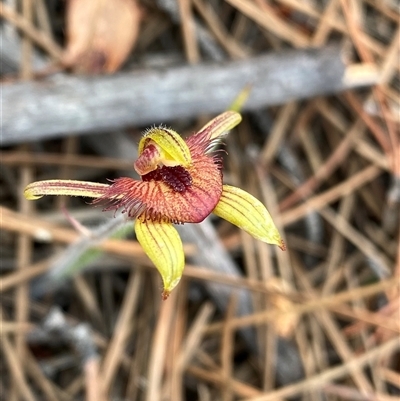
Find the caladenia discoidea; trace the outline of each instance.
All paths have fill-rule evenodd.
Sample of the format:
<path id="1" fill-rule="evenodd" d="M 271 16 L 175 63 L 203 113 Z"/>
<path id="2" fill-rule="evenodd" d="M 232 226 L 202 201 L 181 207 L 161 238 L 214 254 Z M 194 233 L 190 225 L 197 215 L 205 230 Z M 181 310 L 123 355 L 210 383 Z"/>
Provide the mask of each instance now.
<path id="1" fill-rule="evenodd" d="M 69 180 L 53 180 L 39 181 L 29 184 L 25 189 L 25 198 L 32 200 L 38 199 L 45 195 L 64 195 L 88 197 L 93 199 L 92 204 L 104 205 L 104 210 L 122 210 L 128 218 L 135 221 L 135 232 L 138 240 L 145 252 L 160 272 L 163 282 L 163 299 L 167 299 L 170 293 L 180 281 L 185 263 L 182 243 L 174 224 L 199 223 L 212 213 L 223 218 L 244 230 L 255 238 L 267 243 L 274 244 L 285 250 L 285 245 L 268 211 L 260 201 L 242 189 L 223 184 L 222 157 L 215 149 L 226 133 L 240 123 L 241 117 L 239 113 L 232 111 L 227 111 L 214 118 L 201 129 L 185 140 L 173 130 L 162 127 L 155 127 L 147 130 L 140 141 L 138 158 L 134 163 L 135 170 L 141 176 L 141 180 L 123 177 L 112 180 L 109 184 Z"/>

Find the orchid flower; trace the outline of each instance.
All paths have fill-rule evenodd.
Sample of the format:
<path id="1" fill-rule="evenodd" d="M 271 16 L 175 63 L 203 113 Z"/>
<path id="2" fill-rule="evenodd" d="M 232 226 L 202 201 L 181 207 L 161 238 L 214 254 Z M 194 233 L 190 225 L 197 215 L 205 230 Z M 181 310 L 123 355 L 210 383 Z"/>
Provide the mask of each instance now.
<path id="1" fill-rule="evenodd" d="M 222 158 L 215 150 L 224 135 L 241 122 L 241 115 L 231 110 L 219 115 L 186 140 L 174 131 L 163 127 L 155 127 L 147 130 L 139 143 L 139 157 L 134 163 L 135 170 L 141 176 L 141 180 L 124 177 L 113 180 L 108 184 L 70 180 L 50 180 L 34 182 L 27 186 L 24 193 L 25 197 L 31 200 L 38 199 L 45 195 L 67 195 L 93 198 L 92 204 L 104 204 L 104 210 L 123 210 L 129 219 L 135 219 L 135 232 L 138 240 L 145 252 L 161 274 L 164 288 L 162 296 L 165 300 L 181 278 L 185 263 L 182 243 L 174 224 L 199 223 L 212 213 L 225 219 L 249 233 L 255 238 L 270 244 L 275 244 L 284 250 L 285 245 L 270 215 L 261 202 L 247 192 L 229 185 L 223 185 L 222 176 Z"/>

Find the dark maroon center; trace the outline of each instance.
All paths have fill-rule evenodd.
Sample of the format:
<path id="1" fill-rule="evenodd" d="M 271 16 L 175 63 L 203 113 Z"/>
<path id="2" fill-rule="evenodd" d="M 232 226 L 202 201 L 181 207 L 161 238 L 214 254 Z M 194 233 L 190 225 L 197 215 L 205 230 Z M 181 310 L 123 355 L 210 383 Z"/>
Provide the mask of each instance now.
<path id="1" fill-rule="evenodd" d="M 184 167 L 180 166 L 176 166 L 172 167 L 162 166 L 151 172 L 147 174 L 142 176 L 142 181 L 163 181 L 167 185 L 173 190 L 177 192 L 182 193 L 191 187 L 192 183 L 192 178 L 189 173 Z"/>

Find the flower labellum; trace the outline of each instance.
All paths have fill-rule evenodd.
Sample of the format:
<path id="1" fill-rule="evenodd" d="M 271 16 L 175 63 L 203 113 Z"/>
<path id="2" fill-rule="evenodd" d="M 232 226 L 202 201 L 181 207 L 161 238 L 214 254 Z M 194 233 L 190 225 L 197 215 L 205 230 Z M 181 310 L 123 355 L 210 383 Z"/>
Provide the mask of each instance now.
<path id="1" fill-rule="evenodd" d="M 106 184 L 68 180 L 51 180 L 34 182 L 26 187 L 24 194 L 27 199 L 37 199 L 45 195 L 66 195 L 90 197 L 94 199 L 92 203 L 105 205 L 104 210 L 122 210 L 131 219 L 135 219 L 135 233 L 145 252 L 160 272 L 164 287 L 162 298 L 166 299 L 172 290 L 179 282 L 183 272 L 185 262 L 182 243 L 174 224 L 199 223 L 213 213 L 243 229 L 255 238 L 268 243 L 277 245 L 284 250 L 285 245 L 269 213 L 261 202 L 248 193 L 238 188 L 222 184 L 222 159 L 214 150 L 226 133 L 241 122 L 241 115 L 233 111 L 227 111 L 214 118 L 199 131 L 185 140 L 173 130 L 162 127 L 152 128 L 145 133 L 139 144 L 139 155 L 133 166 L 142 180 L 123 177 L 113 180 L 110 184 Z"/>

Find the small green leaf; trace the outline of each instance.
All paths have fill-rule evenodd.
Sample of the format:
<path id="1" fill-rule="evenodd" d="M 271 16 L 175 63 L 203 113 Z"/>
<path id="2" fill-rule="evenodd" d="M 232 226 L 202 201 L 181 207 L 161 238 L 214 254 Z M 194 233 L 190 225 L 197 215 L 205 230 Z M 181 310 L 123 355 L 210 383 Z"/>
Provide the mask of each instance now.
<path id="1" fill-rule="evenodd" d="M 58 279 L 71 277 L 85 270 L 86 267 L 91 264 L 105 255 L 105 252 L 97 248 L 93 247 L 86 248 L 85 244 L 85 240 L 76 243 L 77 247 L 74 252 L 72 259 L 66 258 L 69 262 L 64 269 L 60 269 L 60 277 L 57 277 Z M 110 239 L 123 239 L 127 237 L 133 232 L 133 224 L 123 224 L 114 232 L 107 237 Z"/>
<path id="2" fill-rule="evenodd" d="M 248 99 L 250 95 L 250 93 L 252 89 L 252 85 L 247 84 L 243 89 L 242 89 L 231 104 L 229 108 L 229 110 L 240 112 L 242 109 L 245 103 Z"/>

